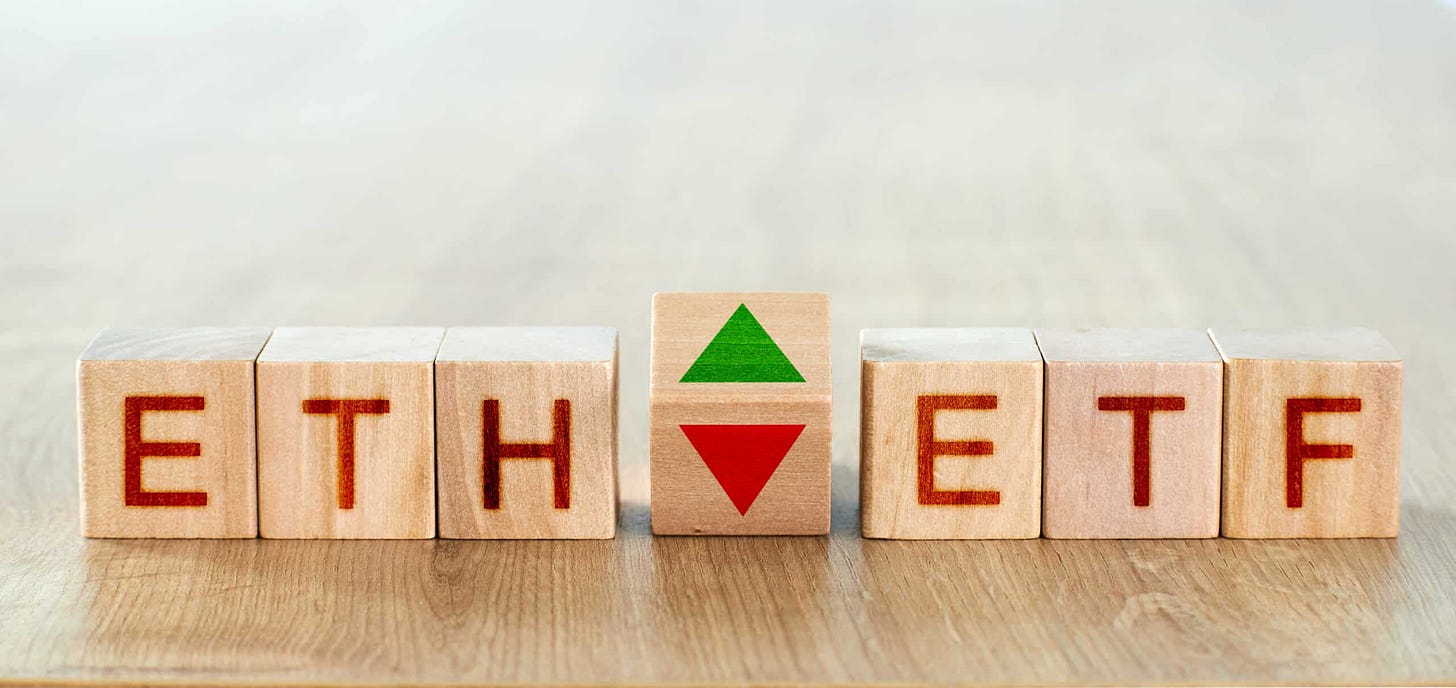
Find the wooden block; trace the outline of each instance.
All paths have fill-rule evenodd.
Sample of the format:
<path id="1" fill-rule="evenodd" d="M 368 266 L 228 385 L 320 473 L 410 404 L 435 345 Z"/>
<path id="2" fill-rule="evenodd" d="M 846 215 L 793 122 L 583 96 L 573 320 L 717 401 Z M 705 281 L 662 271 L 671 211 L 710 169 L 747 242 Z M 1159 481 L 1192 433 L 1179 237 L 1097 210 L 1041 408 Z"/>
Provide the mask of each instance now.
<path id="1" fill-rule="evenodd" d="M 433 538 L 435 533 L 435 470 L 433 362 L 443 336 L 444 328 L 349 328 L 309 327 L 277 329 L 257 361 L 259 530 L 264 538 Z"/>
<path id="2" fill-rule="evenodd" d="M 254 426 L 254 362 L 271 332 L 266 328 L 112 328 L 101 331 L 81 355 L 77 365 L 82 533 L 88 537 L 183 538 L 252 538 L 257 536 L 256 461 Z"/>
<path id="3" fill-rule="evenodd" d="M 861 511 L 863 536 L 871 538 L 918 539 L 988 539 L 1037 538 L 1041 525 L 1043 363 L 1030 328 L 938 328 L 934 329 L 874 329 L 861 332 Z"/>
<path id="4" fill-rule="evenodd" d="M 1246 332 L 1215 330 L 1211 333 L 1226 365 L 1223 516 L 1222 535 L 1233 538 L 1323 538 L 1396 537 L 1399 529 L 1399 482 L 1402 364 L 1398 354 L 1379 333 L 1365 328 L 1324 331 Z"/>
<path id="5" fill-rule="evenodd" d="M 832 403 L 829 302 L 826 294 L 766 293 L 667 293 L 654 295 L 651 388 L 651 507 L 654 534 L 812 535 L 828 533 L 830 509 L 830 438 Z"/>
<path id="6" fill-rule="evenodd" d="M 727 399 L 716 403 L 657 399 L 652 403 L 651 454 L 651 508 L 653 533 L 661 535 L 820 535 L 828 533 L 830 509 L 830 402 L 826 399 L 747 400 L 736 403 Z"/>
<path id="7" fill-rule="evenodd" d="M 448 329 L 435 363 L 438 454 L 439 533 L 442 538 L 491 539 L 609 539 L 615 536 L 617 505 L 617 331 L 613 328 L 567 327 L 485 327 Z"/>
<path id="8" fill-rule="evenodd" d="M 714 398 L 722 394 L 750 393 L 760 397 L 831 394 L 829 296 L 821 293 L 659 293 L 654 295 L 651 382 L 652 392 Z"/>
<path id="9" fill-rule="evenodd" d="M 1206 331 L 1173 329 L 1037 330 L 1035 335 L 1046 363 L 1043 534 L 1046 538 L 1210 538 L 1218 535 L 1223 364 Z"/>

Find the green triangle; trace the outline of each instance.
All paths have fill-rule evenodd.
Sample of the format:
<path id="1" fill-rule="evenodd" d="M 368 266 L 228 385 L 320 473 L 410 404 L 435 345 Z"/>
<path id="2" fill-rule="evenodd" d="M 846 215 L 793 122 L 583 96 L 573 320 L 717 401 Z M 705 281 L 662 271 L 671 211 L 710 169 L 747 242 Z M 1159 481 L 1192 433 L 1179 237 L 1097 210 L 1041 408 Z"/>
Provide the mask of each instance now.
<path id="1" fill-rule="evenodd" d="M 743 383 L 748 382 L 805 382 L 804 378 L 744 304 L 740 304 L 679 381 L 684 383 L 705 382 Z"/>

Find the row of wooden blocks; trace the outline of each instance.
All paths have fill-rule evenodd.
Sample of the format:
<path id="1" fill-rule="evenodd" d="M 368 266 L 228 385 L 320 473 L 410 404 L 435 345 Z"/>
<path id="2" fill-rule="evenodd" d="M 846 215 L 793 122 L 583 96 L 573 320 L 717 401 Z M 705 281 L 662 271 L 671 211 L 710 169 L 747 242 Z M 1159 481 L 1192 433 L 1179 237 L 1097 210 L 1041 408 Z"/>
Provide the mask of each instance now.
<path id="1" fill-rule="evenodd" d="M 617 521 L 617 334 L 612 328 L 204 328 L 103 330 L 78 361 L 82 529 L 90 537 L 447 538 L 611 538 Z M 969 329 L 866 329 L 861 336 L 861 510 L 864 536 L 883 539 L 1037 538 L 1388 537 L 1397 534 L 1401 363 L 1389 345 L 1372 330 L 1266 333 L 1179 330 Z M 822 534 L 829 531 L 832 385 L 828 296 L 819 293 L 675 293 L 654 296 L 651 377 L 651 515 L 655 534 Z"/>
<path id="2" fill-rule="evenodd" d="M 611 538 L 616 526 L 616 330 L 608 328 L 279 328 L 107 329 L 96 337 L 78 362 L 83 533 L 93 537 L 274 538 L 430 538 L 439 535 L 455 538 Z"/>

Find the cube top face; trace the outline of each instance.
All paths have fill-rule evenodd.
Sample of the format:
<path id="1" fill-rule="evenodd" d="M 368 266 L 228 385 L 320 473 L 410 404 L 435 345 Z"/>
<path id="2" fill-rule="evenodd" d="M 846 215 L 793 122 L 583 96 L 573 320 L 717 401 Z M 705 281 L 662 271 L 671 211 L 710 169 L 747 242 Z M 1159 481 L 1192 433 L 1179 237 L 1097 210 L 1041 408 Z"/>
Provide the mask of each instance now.
<path id="1" fill-rule="evenodd" d="M 122 327 L 102 329 L 88 345 L 78 359 L 85 361 L 254 361 L 273 331 L 269 328 L 234 327 L 161 328 L 154 327 Z"/>
<path id="2" fill-rule="evenodd" d="M 908 363 L 973 362 L 1042 362 L 1042 357 L 1031 329 L 1027 328 L 891 328 L 887 329 L 866 329 L 861 332 L 861 361 L 876 363 L 904 362 Z"/>
<path id="3" fill-rule="evenodd" d="M 313 362 L 351 363 L 434 362 L 446 329 L 435 327 L 287 327 L 275 329 L 272 337 L 258 358 L 259 363 Z"/>
<path id="4" fill-rule="evenodd" d="M 89 537 L 178 538 L 251 538 L 257 535 L 254 360 L 269 336 L 266 328 L 129 328 L 104 330 L 78 361 L 79 446 L 82 532 Z"/>
<path id="5" fill-rule="evenodd" d="M 718 395 L 724 392 L 765 395 L 804 394 L 828 395 L 831 391 L 829 295 L 817 293 L 660 293 L 654 295 L 651 379 L 653 393 Z"/>
<path id="6" fill-rule="evenodd" d="M 1218 362 L 1222 360 L 1206 331 L 1193 329 L 1154 328 L 1138 329 L 1060 329 L 1038 328 L 1035 333 L 1040 350 L 1047 363 L 1067 363 L 1090 362 L 1096 363 L 1141 362 L 1176 363 L 1185 362 Z"/>
<path id="7" fill-rule="evenodd" d="M 1043 366 L 1030 329 L 1019 328 L 869 330 L 862 333 L 861 487 L 863 535 L 872 538 L 917 539 L 983 539 L 1036 538 L 1041 531 Z"/>
<path id="8" fill-rule="evenodd" d="M 1211 331 L 1211 335 L 1225 360 L 1270 360 L 1324 362 L 1400 362 L 1401 358 L 1394 348 L 1378 331 L 1366 328 L 1346 328 L 1325 330 L 1247 331 L 1216 329 Z"/>
<path id="9" fill-rule="evenodd" d="M 452 327 L 447 330 L 436 357 L 436 361 L 481 362 L 603 362 L 615 360 L 617 353 L 618 331 L 610 327 Z"/>
<path id="10" fill-rule="evenodd" d="M 1402 364 L 1385 339 L 1370 330 L 1312 331 L 1248 334 L 1213 330 L 1213 337 L 1226 357 L 1225 425 L 1222 534 L 1234 538 L 1395 537 L 1399 528 L 1399 476 Z"/>
<path id="11" fill-rule="evenodd" d="M 1218 535 L 1223 395 L 1223 364 L 1206 331 L 1163 329 L 1159 330 L 1037 330 L 1046 364 L 1043 535 L 1049 538 L 1210 538 Z"/>
<path id="12" fill-rule="evenodd" d="M 617 504 L 617 332 L 611 328 L 451 328 L 435 368 L 439 537 L 462 539 L 606 539 L 615 537 Z M 549 360 L 516 360 L 551 355 Z"/>

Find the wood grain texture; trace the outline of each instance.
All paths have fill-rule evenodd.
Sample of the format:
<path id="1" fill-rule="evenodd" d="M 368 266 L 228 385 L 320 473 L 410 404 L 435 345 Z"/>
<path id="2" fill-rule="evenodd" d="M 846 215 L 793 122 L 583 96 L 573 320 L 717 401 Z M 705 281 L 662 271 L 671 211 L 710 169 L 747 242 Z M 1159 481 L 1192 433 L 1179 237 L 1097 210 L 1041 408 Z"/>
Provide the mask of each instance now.
<path id="1" fill-rule="evenodd" d="M 276 684 L 844 683 L 1031 684 L 1406 684 L 1456 681 L 1456 412 L 1455 129 L 1456 22 L 1448 5 L 1418 0 L 1226 3 L 1141 0 L 840 3 L 545 2 L 396 4 L 362 0 L 347 3 L 7 4 L 0 32 L 4 143 L 0 171 L 0 543 L 0 675 L 12 681 Z M 613 541 L 89 541 L 76 534 L 75 356 L 101 327 L 120 324 L 615 325 L 621 330 L 621 529 Z M 946 326 L 1276 328 L 1362 324 L 1382 331 L 1405 359 L 1400 538 L 1389 540 L 889 541 L 858 536 L 859 330 Z M 834 419 L 831 535 L 805 538 L 651 538 L 648 514 L 650 295 L 691 289 L 831 292 Z"/>
<path id="2" fill-rule="evenodd" d="M 277 329 L 257 362 L 257 417 L 259 529 L 261 537 L 293 539 L 434 538 L 436 530 L 434 359 L 444 333 L 444 328 L 357 328 L 303 327 Z"/>
<path id="3" fill-rule="evenodd" d="M 1042 422 L 1043 362 L 1030 328 L 898 328 L 865 330 L 861 334 L 861 527 L 864 537 L 902 539 L 1034 538 L 1040 536 L 1042 507 Z M 996 501 L 961 499 L 951 503 L 929 503 L 921 497 L 923 475 L 932 478 L 930 486 L 937 491 L 994 494 Z M 991 397 L 995 407 L 982 409 L 920 409 L 921 399 L 956 399 Z M 950 446 L 941 456 L 932 443 L 991 442 L 986 455 L 957 455 L 970 448 Z M 929 472 L 920 466 L 922 451 L 930 462 Z M 928 422 L 931 433 L 924 438 L 919 427 Z"/>
<path id="4" fill-rule="evenodd" d="M 617 333 L 614 328 L 452 327 L 447 331 L 435 363 L 438 526 L 439 537 L 469 539 L 608 539 L 615 536 L 617 521 Z M 486 507 L 484 400 L 494 401 L 495 445 L 538 445 L 511 452 L 497 448 L 490 509 Z M 566 422 L 560 469 L 556 466 L 557 418 Z M 566 482 L 565 490 L 556 488 L 558 469 Z"/>
<path id="5" fill-rule="evenodd" d="M 653 399 L 651 414 L 652 484 L 651 510 L 652 532 L 659 535 L 822 535 L 829 532 L 831 487 L 830 440 L 831 407 L 829 401 L 812 397 L 744 400 L 727 395 L 720 401 Z M 685 425 L 803 425 L 802 430 L 745 511 L 741 513 L 681 426 Z"/>
<path id="6" fill-rule="evenodd" d="M 253 362 L 271 333 L 267 328 L 108 328 L 99 332 L 77 360 L 81 532 L 89 537 L 169 538 L 250 538 L 258 536 Z M 191 400 L 192 410 L 165 411 L 147 400 Z"/>
<path id="7" fill-rule="evenodd" d="M 1364 328 L 1337 331 L 1253 332 L 1220 329 L 1212 332 L 1226 365 L 1223 517 L 1222 530 L 1225 537 L 1306 538 L 1394 537 L 1399 533 L 1400 494 L 1402 363 L 1396 351 L 1376 332 Z M 1344 448 L 1339 457 L 1319 450 Z M 1313 451 L 1295 452 L 1292 448 L 1310 446 Z"/>
<path id="8" fill-rule="evenodd" d="M 1223 389 L 1223 362 L 1206 331 L 1193 329 L 1104 329 L 1038 329 L 1035 337 L 1046 362 L 1043 535 L 1052 538 L 1212 538 L 1219 532 Z"/>

